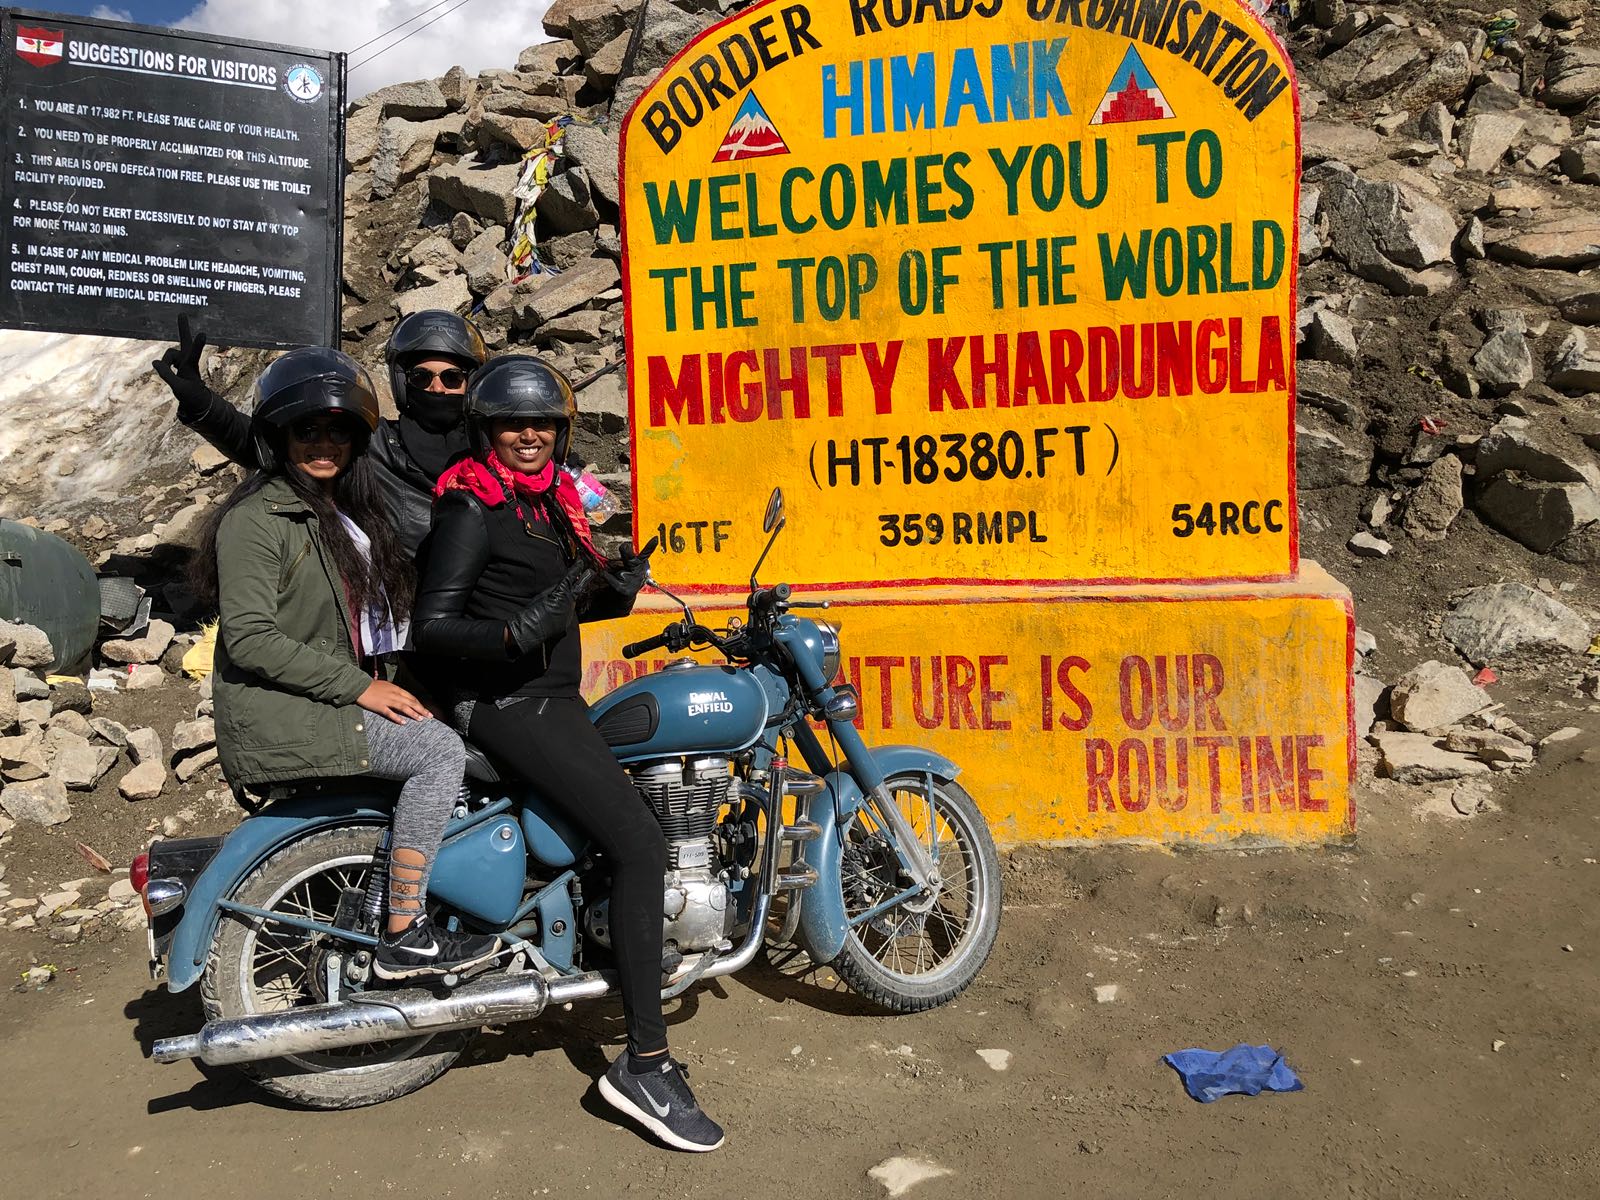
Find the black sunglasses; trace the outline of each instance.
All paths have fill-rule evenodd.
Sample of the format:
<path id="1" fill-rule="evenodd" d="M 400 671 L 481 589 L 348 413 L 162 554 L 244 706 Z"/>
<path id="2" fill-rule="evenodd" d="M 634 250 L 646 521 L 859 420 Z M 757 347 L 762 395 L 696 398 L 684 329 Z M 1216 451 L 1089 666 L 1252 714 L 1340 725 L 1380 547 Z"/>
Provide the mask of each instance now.
<path id="1" fill-rule="evenodd" d="M 452 390 L 464 389 L 468 379 L 468 373 L 461 368 L 451 367 L 436 371 L 420 365 L 406 370 L 406 380 L 411 386 L 420 390 L 426 389 L 437 379 L 446 388 Z"/>
<path id="2" fill-rule="evenodd" d="M 350 422 L 343 420 L 318 420 L 311 417 L 293 422 L 289 427 L 289 432 L 295 440 L 304 444 L 310 444 L 325 440 L 337 445 L 349 445 L 355 437 L 355 427 Z"/>

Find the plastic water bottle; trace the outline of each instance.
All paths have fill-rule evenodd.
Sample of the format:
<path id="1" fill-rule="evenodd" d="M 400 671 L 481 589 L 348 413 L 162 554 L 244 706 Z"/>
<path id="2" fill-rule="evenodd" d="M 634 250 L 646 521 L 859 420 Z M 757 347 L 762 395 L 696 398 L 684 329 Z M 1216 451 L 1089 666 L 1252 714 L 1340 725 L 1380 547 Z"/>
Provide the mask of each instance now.
<path id="1" fill-rule="evenodd" d="M 620 511 L 620 505 L 615 496 L 588 470 L 569 466 L 564 469 L 573 482 L 581 498 L 585 514 L 593 525 L 602 526 Z"/>

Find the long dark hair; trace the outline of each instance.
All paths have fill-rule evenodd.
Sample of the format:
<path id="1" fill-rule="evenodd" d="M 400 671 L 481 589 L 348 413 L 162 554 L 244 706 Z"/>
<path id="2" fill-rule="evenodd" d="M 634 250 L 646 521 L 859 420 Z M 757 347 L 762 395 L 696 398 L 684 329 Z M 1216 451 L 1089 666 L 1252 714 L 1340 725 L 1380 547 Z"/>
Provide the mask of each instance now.
<path id="1" fill-rule="evenodd" d="M 209 515 L 190 563 L 190 588 L 203 604 L 214 607 L 218 601 L 217 540 L 221 525 L 228 513 L 275 478 L 283 478 L 318 519 L 320 539 L 349 592 L 356 614 L 368 611 L 382 595 L 396 623 L 405 620 L 411 614 L 415 585 L 414 563 L 401 544 L 378 487 L 375 472 L 365 454 L 365 438 L 352 443 L 353 463 L 336 479 L 331 496 L 299 470 L 287 463 L 281 431 L 267 430 L 273 443 L 275 466 L 253 472 Z M 360 553 L 337 513 L 343 512 L 369 536 L 371 561 Z"/>

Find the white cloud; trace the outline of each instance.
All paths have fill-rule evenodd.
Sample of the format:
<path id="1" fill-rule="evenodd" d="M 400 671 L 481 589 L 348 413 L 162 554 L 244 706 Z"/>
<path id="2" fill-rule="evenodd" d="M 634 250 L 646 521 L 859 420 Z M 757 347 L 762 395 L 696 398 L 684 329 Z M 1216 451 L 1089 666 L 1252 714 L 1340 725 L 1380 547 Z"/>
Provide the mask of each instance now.
<path id="1" fill-rule="evenodd" d="M 437 0 L 274 0 L 205 0 L 178 25 L 215 34 L 335 51 L 349 51 L 413 16 L 418 18 L 398 32 L 351 55 L 350 95 L 353 99 L 388 83 L 441 76 L 454 64 L 473 72 L 492 67 L 511 68 L 522 48 L 546 40 L 541 22 L 550 0 L 471 0 L 454 12 L 458 0 L 436 7 Z M 394 47 L 357 69 L 356 64 L 390 46 Z M 401 43 L 401 36 L 416 32 Z"/>
<path id="2" fill-rule="evenodd" d="M 90 14 L 91 19 L 131 23 L 133 19 L 131 12 L 125 9 L 118 9 L 111 6 L 102 4 L 93 9 Z"/>

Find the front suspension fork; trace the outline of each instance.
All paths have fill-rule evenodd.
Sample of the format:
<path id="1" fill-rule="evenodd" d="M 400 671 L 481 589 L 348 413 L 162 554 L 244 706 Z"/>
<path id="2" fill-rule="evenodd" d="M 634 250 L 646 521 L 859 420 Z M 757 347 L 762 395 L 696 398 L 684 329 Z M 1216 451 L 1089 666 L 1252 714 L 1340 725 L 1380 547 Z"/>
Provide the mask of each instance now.
<path id="1" fill-rule="evenodd" d="M 943 880 L 936 862 L 896 803 L 861 736 L 848 721 L 830 722 L 830 729 L 844 753 L 845 763 L 856 780 L 880 825 L 889 828 L 894 836 L 896 852 L 904 868 L 918 886 L 935 891 Z M 819 775 L 835 768 L 828 764 L 819 739 L 808 725 L 801 723 L 794 727 L 795 741 L 807 761 Z"/>

